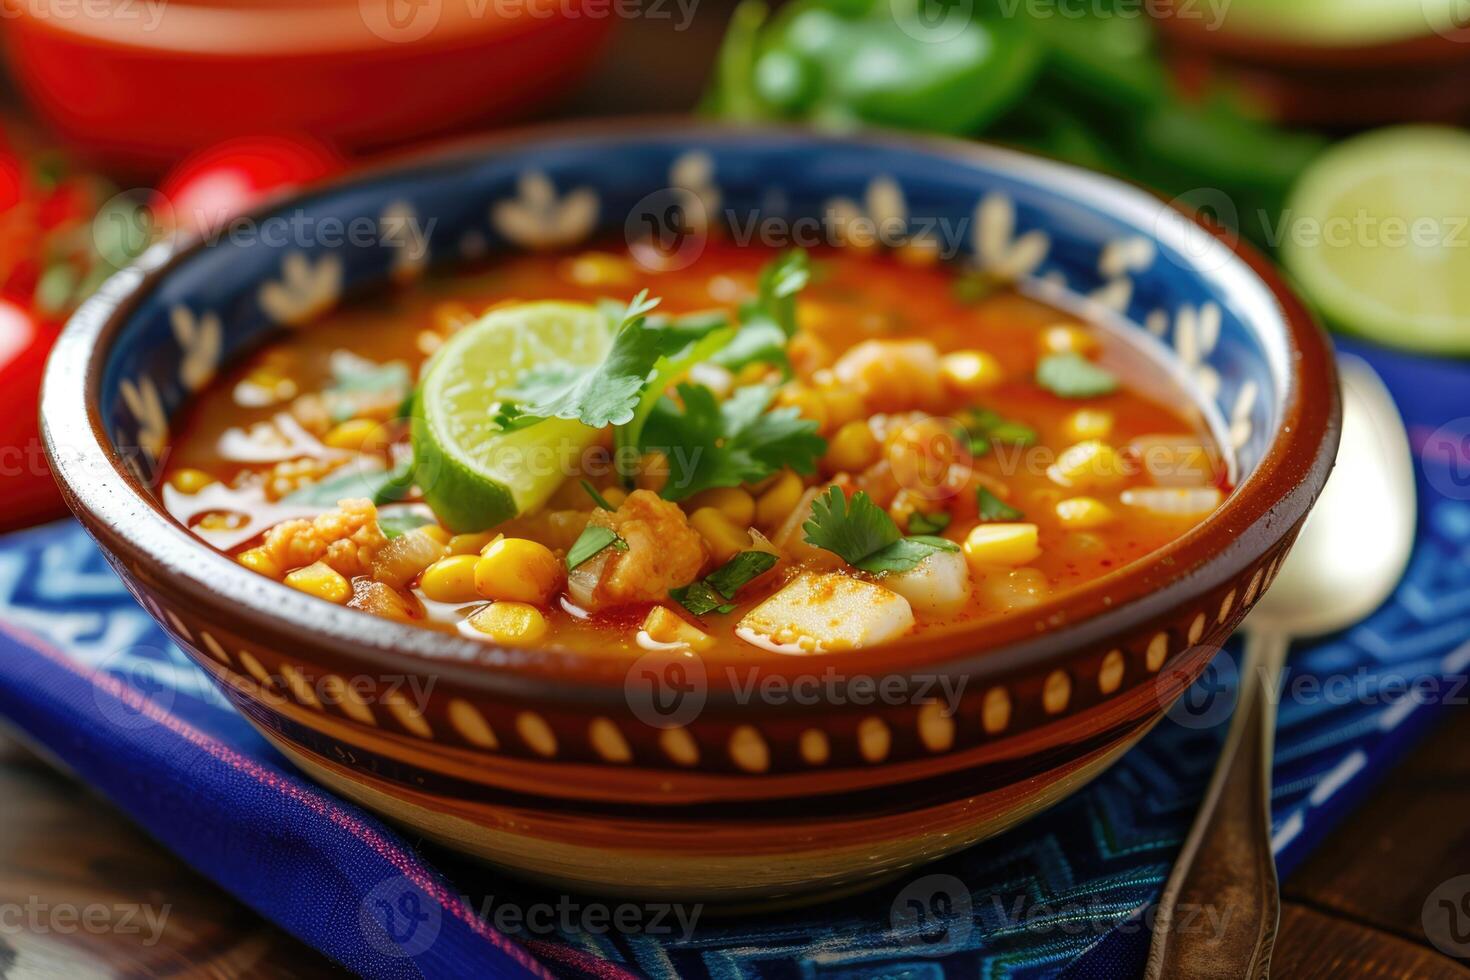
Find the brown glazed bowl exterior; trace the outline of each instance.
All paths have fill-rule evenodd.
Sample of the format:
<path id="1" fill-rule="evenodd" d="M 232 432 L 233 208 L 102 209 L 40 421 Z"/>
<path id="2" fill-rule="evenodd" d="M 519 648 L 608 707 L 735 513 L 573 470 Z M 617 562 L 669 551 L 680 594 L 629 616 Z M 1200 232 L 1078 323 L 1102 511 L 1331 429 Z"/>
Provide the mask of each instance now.
<path id="1" fill-rule="evenodd" d="M 107 284 L 66 329 L 49 364 L 42 414 L 51 459 L 69 502 L 138 599 L 271 742 L 317 781 L 393 820 L 461 851 L 546 883 L 640 897 L 736 903 L 857 888 L 1000 832 L 1077 789 L 1142 737 L 1200 672 L 1271 582 L 1327 476 L 1336 450 L 1340 409 L 1328 342 L 1270 265 L 1247 247 L 1222 243 L 1141 191 L 1084 171 L 977 144 L 884 136 L 830 137 L 779 128 L 733 129 L 656 121 L 516 133 L 363 174 L 272 209 L 375 213 L 389 200 L 444 210 L 440 229 L 498 247 L 494 201 L 533 185 L 595 200 L 614 228 L 646 193 L 670 186 L 736 210 L 780 187 L 791 209 L 815 208 L 813 193 L 852 203 L 876 185 L 904 192 L 918 220 L 924 208 L 975 219 L 978 260 L 989 263 L 1010 240 L 1048 243 L 1022 280 L 1033 285 L 1066 281 L 1165 350 L 1172 316 L 1176 367 L 1224 400 L 1228 436 L 1251 461 L 1219 511 L 1154 556 L 981 631 L 818 658 L 752 652 L 733 668 L 691 655 L 649 655 L 636 662 L 550 650 L 507 650 L 334 607 L 254 574 L 198 542 L 163 511 L 151 492 L 171 413 L 190 391 L 170 380 L 180 354 L 167 326 L 171 303 L 222 311 L 227 361 L 236 328 L 258 340 L 272 327 L 251 320 L 259 248 L 228 244 L 157 250 Z M 393 265 L 373 252 L 346 256 L 347 284 L 383 281 Z M 1183 307 L 1151 311 L 1148 304 L 1183 298 Z M 244 276 L 243 292 L 222 284 Z"/>
<path id="2" fill-rule="evenodd" d="M 1182 16 L 1185 4 L 1160 0 L 1156 19 L 1174 75 L 1188 91 L 1204 92 L 1219 81 L 1247 94 L 1280 122 L 1346 129 L 1399 122 L 1463 123 L 1470 115 L 1470 26 L 1434 32 L 1426 19 L 1423 35 L 1374 43 L 1351 45 L 1314 45 L 1228 29 L 1212 29 L 1198 16 Z"/>

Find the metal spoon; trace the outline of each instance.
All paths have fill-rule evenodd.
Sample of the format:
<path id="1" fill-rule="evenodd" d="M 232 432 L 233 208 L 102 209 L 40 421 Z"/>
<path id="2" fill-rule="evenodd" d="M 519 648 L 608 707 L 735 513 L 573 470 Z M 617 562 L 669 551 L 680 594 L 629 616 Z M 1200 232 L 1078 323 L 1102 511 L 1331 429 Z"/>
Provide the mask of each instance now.
<path id="1" fill-rule="evenodd" d="M 1245 622 L 1246 642 L 1240 670 L 1239 700 L 1209 787 L 1158 904 L 1146 973 L 1148 980 L 1267 977 L 1278 924 L 1280 903 L 1270 832 L 1270 785 L 1277 698 L 1288 647 L 1293 640 L 1335 632 L 1364 619 L 1391 594 L 1404 573 L 1414 543 L 1417 503 L 1412 461 L 1402 419 L 1379 377 L 1360 358 L 1340 358 L 1343 405 L 1342 440 L 1334 471 L 1277 578 Z M 1188 921 L 1220 923 L 1214 934 L 1184 927 Z"/>

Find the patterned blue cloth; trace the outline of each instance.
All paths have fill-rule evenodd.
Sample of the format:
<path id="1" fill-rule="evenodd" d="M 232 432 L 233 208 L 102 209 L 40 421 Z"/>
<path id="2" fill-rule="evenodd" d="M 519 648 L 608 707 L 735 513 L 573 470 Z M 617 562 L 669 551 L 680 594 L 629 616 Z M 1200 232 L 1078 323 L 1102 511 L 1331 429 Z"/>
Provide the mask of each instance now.
<path id="1" fill-rule="evenodd" d="M 0 713 L 177 853 L 264 915 L 355 971 L 377 977 L 497 975 L 756 977 L 1125 977 L 1139 974 L 1148 940 L 1146 909 L 1158 893 L 1209 772 L 1234 689 L 1234 654 L 1220 657 L 1186 704 L 1088 789 L 1000 838 L 862 896 L 811 908 L 736 919 L 707 917 L 698 909 L 635 908 L 622 932 L 602 924 L 617 908 L 576 896 L 548 895 L 428 848 L 418 850 L 368 814 L 304 780 L 246 724 L 130 598 L 82 530 L 65 523 L 9 536 L 0 546 Z M 1366 357 L 1391 387 L 1409 424 L 1421 488 L 1420 537 L 1409 573 L 1392 601 L 1357 628 L 1294 651 L 1280 716 L 1273 801 L 1277 858 L 1287 874 L 1447 704 L 1459 703 L 1470 657 L 1470 472 L 1460 440 L 1470 438 L 1470 366 L 1343 344 Z"/>

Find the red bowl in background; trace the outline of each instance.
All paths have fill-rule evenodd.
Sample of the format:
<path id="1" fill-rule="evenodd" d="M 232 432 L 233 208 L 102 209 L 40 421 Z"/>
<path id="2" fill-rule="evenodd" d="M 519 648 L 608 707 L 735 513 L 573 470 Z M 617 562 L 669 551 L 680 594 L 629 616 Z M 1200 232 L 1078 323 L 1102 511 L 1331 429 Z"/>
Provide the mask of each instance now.
<path id="1" fill-rule="evenodd" d="M 72 144 L 115 167 L 155 172 L 202 146 L 244 134 L 290 131 L 310 133 L 347 151 L 371 150 L 480 123 L 521 118 L 564 92 L 587 71 L 612 26 L 611 9 L 577 0 L 166 0 L 106 5 L 105 15 L 86 3 L 55 8 L 28 0 L 0 0 L 5 19 L 3 38 L 12 73 L 39 112 Z"/>

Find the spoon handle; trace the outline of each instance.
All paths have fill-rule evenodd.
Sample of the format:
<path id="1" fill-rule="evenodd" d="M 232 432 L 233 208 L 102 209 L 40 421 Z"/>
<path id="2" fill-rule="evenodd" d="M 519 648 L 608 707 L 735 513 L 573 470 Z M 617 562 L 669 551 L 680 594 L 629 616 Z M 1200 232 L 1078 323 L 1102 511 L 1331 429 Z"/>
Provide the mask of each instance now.
<path id="1" fill-rule="evenodd" d="M 1279 917 L 1279 893 L 1270 835 L 1270 780 L 1278 685 L 1289 644 L 1287 635 L 1255 630 L 1248 634 L 1241 666 L 1238 699 L 1230 727 L 1205 796 L 1157 905 L 1146 975 L 1147 980 L 1192 980 L 1196 978 L 1267 978 Z"/>

